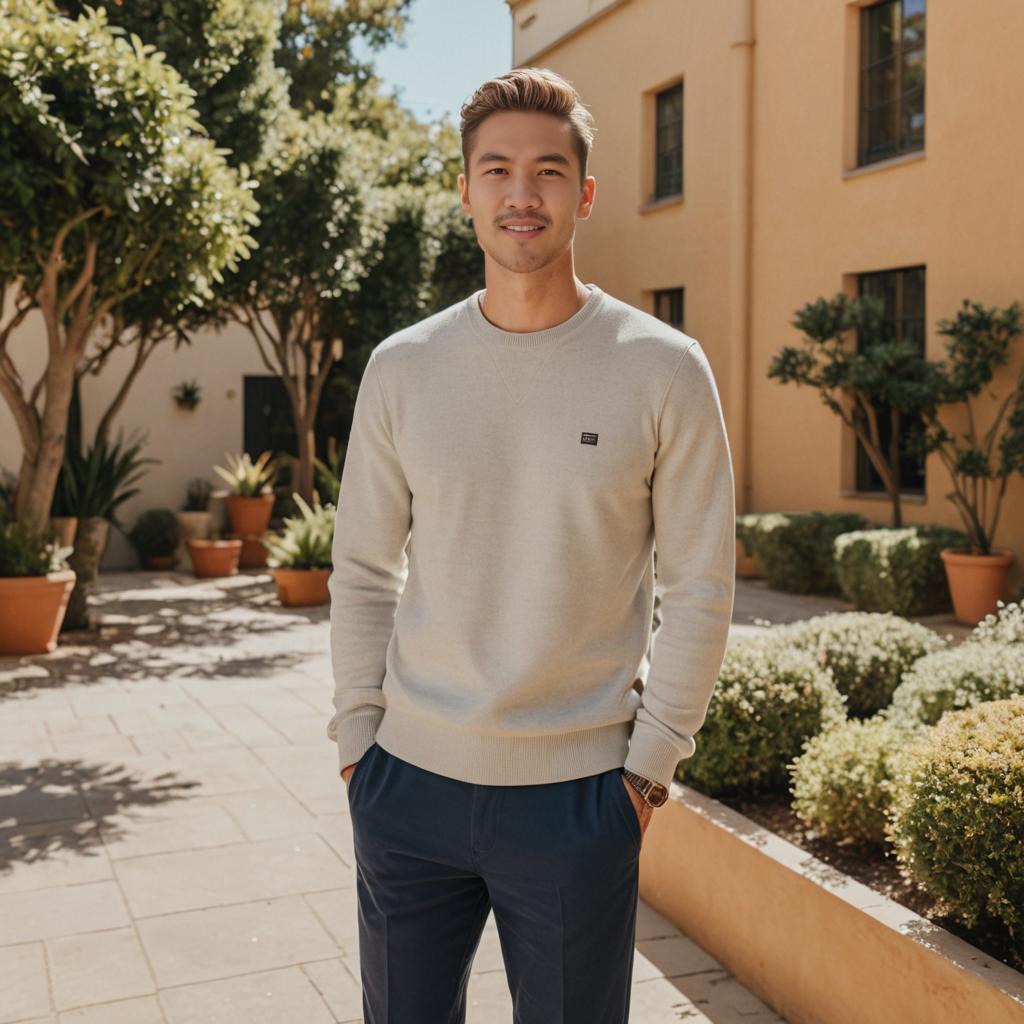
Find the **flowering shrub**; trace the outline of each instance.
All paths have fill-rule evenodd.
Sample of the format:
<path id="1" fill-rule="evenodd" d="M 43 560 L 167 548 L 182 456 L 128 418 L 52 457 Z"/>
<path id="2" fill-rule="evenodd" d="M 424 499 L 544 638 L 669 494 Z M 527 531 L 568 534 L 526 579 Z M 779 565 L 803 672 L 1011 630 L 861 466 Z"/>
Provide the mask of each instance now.
<path id="1" fill-rule="evenodd" d="M 901 727 L 913 727 L 914 723 L 936 724 L 945 712 L 973 707 L 983 702 L 1004 699 L 1024 694 L 1024 646 L 1004 644 L 987 640 L 978 640 L 926 655 L 918 660 L 906 673 L 894 693 L 892 702 L 881 714 Z"/>
<path id="2" fill-rule="evenodd" d="M 887 830 L 898 857 L 924 886 L 944 899 L 968 926 L 991 922 L 1009 936 L 1018 954 L 1024 957 L 1024 698 L 1016 697 L 950 713 L 900 754 L 896 770 L 901 780 L 894 793 Z"/>
<path id="3" fill-rule="evenodd" d="M 882 845 L 886 842 L 886 813 L 891 801 L 897 753 L 906 741 L 909 733 L 883 718 L 876 716 L 862 721 L 851 719 L 810 738 L 804 745 L 804 753 L 789 766 L 792 780 L 793 809 L 801 819 L 817 827 L 822 835 L 851 839 L 865 844 Z"/>
<path id="4" fill-rule="evenodd" d="M 709 795 L 729 793 L 786 792 L 789 786 L 786 766 L 799 752 L 805 739 L 845 718 L 844 701 L 829 674 L 810 653 L 789 646 L 769 633 L 745 638 L 727 648 L 717 685 L 704 723 L 696 738 L 696 752 L 676 769 L 678 779 Z"/>
<path id="5" fill-rule="evenodd" d="M 945 569 L 940 553 L 943 548 L 967 549 L 970 543 L 964 532 L 943 526 L 911 526 L 902 529 L 883 528 L 851 531 L 835 537 L 833 550 L 837 578 L 843 594 L 858 610 L 882 612 L 890 611 L 903 615 L 923 615 L 949 609 L 951 601 Z"/>
<path id="6" fill-rule="evenodd" d="M 926 626 L 911 622 L 891 613 L 843 612 L 828 614 L 772 627 L 772 632 L 779 639 L 795 647 L 809 651 L 823 668 L 830 670 L 840 692 L 846 696 L 848 715 L 865 719 L 888 704 L 905 671 L 925 654 L 945 648 L 948 642 Z"/>
<path id="7" fill-rule="evenodd" d="M 1024 644 L 1024 601 L 1006 604 L 1000 600 L 997 604 L 997 612 L 988 615 L 978 623 L 965 642 L 988 641 L 1010 644 Z"/>

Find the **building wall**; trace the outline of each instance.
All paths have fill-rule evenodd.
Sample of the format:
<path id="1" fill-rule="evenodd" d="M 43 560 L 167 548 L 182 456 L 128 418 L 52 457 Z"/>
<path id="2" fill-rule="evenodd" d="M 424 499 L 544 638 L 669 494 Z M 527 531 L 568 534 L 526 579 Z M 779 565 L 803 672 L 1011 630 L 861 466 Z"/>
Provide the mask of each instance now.
<path id="1" fill-rule="evenodd" d="M 854 492 L 854 436 L 811 390 L 768 380 L 766 366 L 783 345 L 801 345 L 801 335 L 790 323 L 803 304 L 842 291 L 855 295 L 857 274 L 923 264 L 926 268 L 926 356 L 940 360 L 947 352 L 936 321 L 954 317 L 965 297 L 999 308 L 1024 297 L 1024 197 L 1016 182 L 1024 154 L 1024 134 L 1006 129 L 1024 103 L 1024 74 L 1015 42 L 1024 32 L 1024 8 L 1010 0 L 963 6 L 934 0 L 928 5 L 924 150 L 856 169 L 859 6 L 844 0 L 719 0 L 715 4 L 669 0 L 627 0 L 594 18 L 585 1 L 533 0 L 525 5 L 509 0 L 515 27 L 527 11 L 535 17 L 527 32 L 514 27 L 515 64 L 551 67 L 571 80 L 598 122 L 590 172 L 598 179 L 594 211 L 577 231 L 576 270 L 624 300 L 653 312 L 651 289 L 685 286 L 686 333 L 700 340 L 712 363 L 725 406 L 737 473 L 739 511 L 850 510 L 888 526 L 892 507 L 886 495 Z M 684 83 L 684 197 L 667 205 L 645 208 L 652 181 L 653 93 L 680 77 Z M 904 523 L 961 523 L 947 496 L 952 483 L 937 453 L 926 462 L 926 494 L 903 500 Z M 1010 477 L 995 542 L 1017 554 L 1010 587 L 1024 579 L 1024 478 Z M 1024 337 L 992 385 L 1001 397 L 1011 390 L 1024 364 Z M 975 404 L 976 424 L 984 432 L 994 419 L 996 402 L 983 396 Z M 576 13 L 579 31 L 565 35 L 566 8 Z"/>
<path id="2" fill-rule="evenodd" d="M 113 438 L 122 427 L 126 436 L 139 429 L 149 437 L 143 454 L 159 460 L 138 483 L 142 491 L 123 505 L 118 515 L 128 528 L 142 509 L 153 507 L 181 508 L 189 478 L 206 477 L 216 486 L 224 486 L 211 467 L 224 462 L 225 453 L 241 451 L 243 440 L 243 383 L 245 375 L 266 373 L 250 337 L 243 327 L 232 326 L 221 332 L 203 331 L 191 345 L 175 350 L 172 342 L 155 349 L 130 392 L 112 431 Z M 98 375 L 82 381 L 83 430 L 87 443 L 92 437 L 99 419 L 116 390 L 128 364 L 127 353 L 121 353 Z M 41 318 L 35 311 L 23 323 L 10 343 L 14 359 L 24 379 L 35 381 L 44 365 L 46 338 Z M 0 401 L 0 466 L 17 473 L 22 449 L 15 423 L 6 404 Z M 136 565 L 134 550 L 118 531 L 112 530 L 102 565 L 107 568 Z M 196 379 L 203 390 L 200 404 L 192 411 L 179 410 L 170 393 L 182 381 Z"/>

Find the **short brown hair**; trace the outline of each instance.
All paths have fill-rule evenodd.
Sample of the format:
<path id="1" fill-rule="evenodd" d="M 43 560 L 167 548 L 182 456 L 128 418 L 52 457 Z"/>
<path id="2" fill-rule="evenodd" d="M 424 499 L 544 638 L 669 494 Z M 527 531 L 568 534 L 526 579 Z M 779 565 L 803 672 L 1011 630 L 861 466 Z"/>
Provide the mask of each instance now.
<path id="1" fill-rule="evenodd" d="M 570 125 L 580 166 L 581 186 L 587 174 L 587 165 L 595 131 L 593 116 L 583 104 L 578 93 L 569 81 L 547 68 L 523 67 L 511 70 L 482 84 L 462 107 L 460 113 L 463 161 L 468 174 L 469 157 L 478 127 L 488 115 L 501 111 L 517 111 L 549 113 L 567 120 Z"/>

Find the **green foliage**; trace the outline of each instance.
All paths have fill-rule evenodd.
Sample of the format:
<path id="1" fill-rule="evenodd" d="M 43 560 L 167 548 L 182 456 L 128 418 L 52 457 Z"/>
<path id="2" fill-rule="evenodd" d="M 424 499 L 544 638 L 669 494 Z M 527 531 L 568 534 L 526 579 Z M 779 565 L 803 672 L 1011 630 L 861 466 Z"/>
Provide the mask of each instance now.
<path id="1" fill-rule="evenodd" d="M 881 447 L 877 426 L 877 406 L 884 405 L 911 421 L 929 402 L 935 372 L 912 341 L 888 337 L 884 303 L 878 296 L 868 295 L 855 298 L 840 292 L 831 299 L 820 298 L 799 309 L 791 325 L 804 333 L 806 345 L 800 349 L 785 345 L 770 362 L 767 375 L 770 379 L 816 389 L 823 403 L 855 433 L 882 479 L 893 504 L 893 526 L 902 526 L 899 509 L 899 489 L 895 476 L 898 467 L 888 450 Z M 845 343 L 844 336 L 850 331 L 855 331 L 858 343 L 856 350 Z M 898 426 L 894 433 L 898 448 L 901 444 Z"/>
<path id="2" fill-rule="evenodd" d="M 165 508 L 153 508 L 142 512 L 128 533 L 128 538 L 142 558 L 169 556 L 174 554 L 181 538 L 179 524 L 173 511 Z"/>
<path id="3" fill-rule="evenodd" d="M 192 478 L 187 482 L 186 498 L 182 511 L 191 512 L 203 512 L 208 510 L 209 502 L 212 495 L 212 484 L 204 478 Z"/>
<path id="4" fill-rule="evenodd" d="M 856 513 L 827 513 L 816 511 L 804 513 L 780 513 L 762 516 L 758 525 L 755 543 L 758 559 L 771 588 L 788 592 L 837 596 L 841 594 L 834 557 L 834 542 L 838 535 L 866 527 L 868 520 Z"/>
<path id="5" fill-rule="evenodd" d="M 905 672 L 926 654 L 946 649 L 948 643 L 929 628 L 889 613 L 839 612 L 772 627 L 771 634 L 781 642 L 811 654 L 819 665 L 831 674 L 839 691 L 846 699 L 847 712 L 851 717 L 866 718 L 889 704 Z"/>
<path id="6" fill-rule="evenodd" d="M 211 283 L 254 243 L 245 226 L 257 222 L 255 199 L 204 132 L 192 103 L 195 94 L 152 45 L 109 24 L 105 11 L 87 8 L 76 21 L 60 16 L 42 0 L 1 0 L 0 19 L 0 216 L 7 230 L 0 234 L 0 277 L 21 275 L 25 292 L 36 294 L 57 236 L 75 225 L 65 242 L 62 275 L 72 282 L 90 269 L 87 242 L 96 244 L 96 260 L 91 275 L 94 308 L 167 286 L 173 294 L 175 306 L 212 296 Z"/>
<path id="7" fill-rule="evenodd" d="M 182 382 L 172 389 L 172 396 L 177 405 L 182 408 L 193 409 L 197 407 L 201 399 L 202 389 L 196 380 Z"/>
<path id="8" fill-rule="evenodd" d="M 848 720 L 811 737 L 804 745 L 803 752 L 789 767 L 791 774 L 792 807 L 799 817 L 816 828 L 822 835 L 878 846 L 886 843 L 886 814 L 891 802 L 899 751 L 908 738 L 914 735 L 879 717 L 864 720 Z"/>
<path id="9" fill-rule="evenodd" d="M 330 112 L 344 106 L 344 100 L 336 97 L 340 85 L 348 83 L 360 90 L 371 77 L 372 65 L 358 58 L 354 49 L 357 39 L 372 51 L 402 37 L 407 9 L 413 0 L 361 0 L 357 3 L 335 3 L 330 0 L 289 0 L 284 11 L 277 62 L 289 75 L 291 104 L 305 113 L 313 111 Z"/>
<path id="10" fill-rule="evenodd" d="M 966 709 L 987 701 L 998 700 L 1024 694 L 1024 646 L 1004 644 L 990 640 L 977 640 L 928 654 L 916 661 L 904 675 L 894 693 L 891 705 L 880 713 L 901 727 L 913 727 L 917 722 L 932 726 L 948 711 Z"/>
<path id="11" fill-rule="evenodd" d="M 318 492 L 323 492 L 322 497 L 327 503 L 336 506 L 338 501 L 346 445 L 339 450 L 335 438 L 331 437 L 326 460 L 315 459 L 316 474 L 318 485 Z"/>
<path id="12" fill-rule="evenodd" d="M 250 497 L 271 493 L 278 471 L 278 464 L 270 451 L 265 451 L 254 462 L 246 451 L 238 455 L 226 454 L 227 467 L 215 466 L 214 471 L 229 484 L 233 495 Z"/>
<path id="13" fill-rule="evenodd" d="M 897 772 L 904 781 L 894 792 L 888 832 L 899 859 L 926 888 L 946 901 L 965 924 L 1008 936 L 1020 964 L 1024 965 L 1024 697 L 1017 696 L 946 714 L 936 726 L 902 752 Z"/>
<path id="14" fill-rule="evenodd" d="M 115 443 L 104 441 L 90 446 L 84 455 L 73 445 L 67 445 L 61 475 L 70 479 L 58 480 L 58 492 L 75 496 L 72 510 L 66 513 L 81 518 L 94 517 L 106 519 L 121 528 L 116 509 L 140 492 L 140 488 L 132 486 L 147 472 L 145 466 L 159 463 L 156 459 L 141 456 L 145 441 L 139 440 L 127 444 L 120 436 Z"/>
<path id="15" fill-rule="evenodd" d="M 676 773 L 679 780 L 709 795 L 730 794 L 752 795 L 761 792 L 787 792 L 788 785 L 787 765 L 798 755 L 805 739 L 845 719 L 844 702 L 831 677 L 811 653 L 793 648 L 770 633 L 741 639 L 728 648 L 707 715 L 696 739 L 695 754 L 681 763 Z"/>
<path id="16" fill-rule="evenodd" d="M 293 498 L 300 510 L 300 516 L 285 518 L 283 535 L 268 537 L 265 542 L 268 552 L 268 565 L 273 568 L 306 569 L 332 568 L 332 546 L 336 511 L 334 505 L 321 505 L 318 501 L 312 506 L 305 502 L 298 493 L 294 493 Z"/>
<path id="17" fill-rule="evenodd" d="M 940 553 L 943 548 L 966 550 L 970 544 L 966 534 L 940 524 L 899 528 L 876 528 L 853 531 L 839 535 L 833 544 L 837 578 L 843 594 L 858 610 L 881 612 L 889 611 L 908 616 L 927 615 L 950 609 L 951 601 L 945 567 Z"/>
<path id="18" fill-rule="evenodd" d="M 270 0 L 131 0 L 99 0 L 87 6 L 102 8 L 109 23 L 153 46 L 195 92 L 194 103 L 198 117 L 233 166 L 251 165 L 260 158 L 268 131 L 287 102 L 288 81 L 285 72 L 274 65 L 274 52 L 278 44 L 281 21 L 279 6 Z M 57 6 L 71 18 L 86 13 L 86 5 L 75 0 L 58 0 Z"/>
<path id="19" fill-rule="evenodd" d="M 49 573 L 68 569 L 67 559 L 73 549 L 60 546 L 56 531 L 50 530 L 42 533 L 15 522 L 0 522 L 0 578 L 44 576 Z"/>
<path id="20" fill-rule="evenodd" d="M 936 367 L 929 405 L 924 414 L 926 426 L 919 449 L 928 452 L 937 451 L 952 480 L 953 490 L 945 496 L 955 505 L 971 541 L 973 551 L 982 555 L 991 553 L 1009 476 L 1014 473 L 1024 474 L 1024 369 L 1020 370 L 1013 388 L 999 399 L 994 421 L 983 436 L 979 436 L 969 402 L 991 384 L 997 368 L 1008 364 L 1010 343 L 1024 332 L 1020 303 L 1015 301 L 1004 310 L 991 309 L 965 299 L 954 320 L 940 320 L 939 333 L 953 339 L 947 343 L 947 359 Z M 963 404 L 968 428 L 963 431 L 950 431 L 939 419 L 939 407 L 952 404 Z M 994 501 L 989 501 L 989 484 L 999 484 Z"/>

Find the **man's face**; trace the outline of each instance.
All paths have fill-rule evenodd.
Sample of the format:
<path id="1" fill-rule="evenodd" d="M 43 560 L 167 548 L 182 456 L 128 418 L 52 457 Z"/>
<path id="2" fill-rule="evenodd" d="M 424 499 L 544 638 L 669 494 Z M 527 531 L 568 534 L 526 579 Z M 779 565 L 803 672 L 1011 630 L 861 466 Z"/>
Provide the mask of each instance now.
<path id="1" fill-rule="evenodd" d="M 571 248 L 577 219 L 589 217 L 596 185 L 594 177 L 587 177 L 581 187 L 579 162 L 568 122 L 551 114 L 534 112 L 504 111 L 489 115 L 479 126 L 469 158 L 468 170 L 458 178 L 462 208 L 471 215 L 479 243 L 487 255 L 505 269 L 518 273 L 528 273 L 549 265 Z"/>

